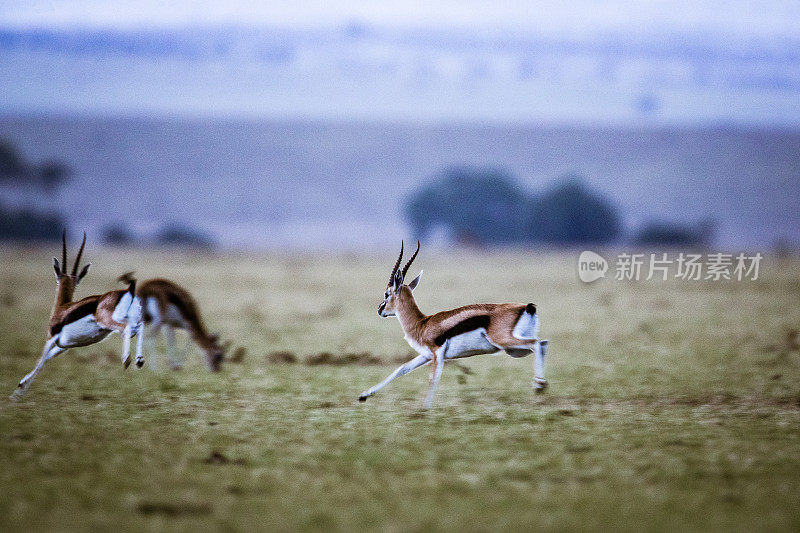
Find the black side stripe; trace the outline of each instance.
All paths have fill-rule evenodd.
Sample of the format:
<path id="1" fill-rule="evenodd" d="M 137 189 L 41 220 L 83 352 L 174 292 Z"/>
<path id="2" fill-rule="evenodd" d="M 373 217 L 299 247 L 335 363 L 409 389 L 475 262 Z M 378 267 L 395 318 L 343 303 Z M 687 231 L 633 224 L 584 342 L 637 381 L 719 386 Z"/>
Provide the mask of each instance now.
<path id="1" fill-rule="evenodd" d="M 490 315 L 478 315 L 466 319 L 458 323 L 434 339 L 435 344 L 438 346 L 442 346 L 449 338 L 481 328 L 488 329 L 490 322 Z"/>
<path id="2" fill-rule="evenodd" d="M 58 323 L 50 327 L 50 336 L 53 336 L 59 333 L 65 325 L 76 321 L 86 316 L 94 314 L 97 309 L 99 300 L 94 299 L 84 303 L 72 310 L 65 316 L 63 320 Z"/>

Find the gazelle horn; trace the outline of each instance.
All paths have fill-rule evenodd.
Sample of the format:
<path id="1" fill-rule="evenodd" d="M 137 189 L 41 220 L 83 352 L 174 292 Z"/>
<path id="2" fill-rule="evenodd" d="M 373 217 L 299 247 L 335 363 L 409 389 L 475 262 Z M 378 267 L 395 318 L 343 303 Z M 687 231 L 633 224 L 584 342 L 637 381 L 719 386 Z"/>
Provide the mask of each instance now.
<path id="1" fill-rule="evenodd" d="M 404 279 L 409 268 L 416 257 L 420 249 L 420 242 L 418 241 L 417 249 L 416 250 L 409 261 L 408 261 L 404 267 L 402 273 Z"/>
<path id="2" fill-rule="evenodd" d="M 401 249 L 400 254 L 392 271 L 389 278 L 388 285 L 386 286 L 390 286 L 393 284 L 394 278 L 395 275 L 397 271 L 402 260 L 403 254 L 403 249 L 404 245 L 402 240 L 401 243 Z"/>
<path id="3" fill-rule="evenodd" d="M 86 234 L 84 231 L 82 243 L 79 249 L 72 271 L 71 275 L 75 276 L 77 275 L 80 262 L 85 245 L 86 241 Z"/>

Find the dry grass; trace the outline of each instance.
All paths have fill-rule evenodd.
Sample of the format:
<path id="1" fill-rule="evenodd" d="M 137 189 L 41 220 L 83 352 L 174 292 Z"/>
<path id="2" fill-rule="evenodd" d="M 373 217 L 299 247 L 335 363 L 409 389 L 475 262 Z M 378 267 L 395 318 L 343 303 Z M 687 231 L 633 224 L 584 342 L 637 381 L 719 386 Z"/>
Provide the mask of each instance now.
<path id="1" fill-rule="evenodd" d="M 454 256 L 424 252 L 417 261 L 426 271 L 417 294 L 421 309 L 431 311 L 477 301 L 535 301 L 541 313 L 544 334 L 551 339 L 548 394 L 536 397 L 530 388 L 532 360 L 487 355 L 446 366 L 434 410 L 424 414 L 417 409 L 428 376 L 425 369 L 401 378 L 363 405 L 357 402 L 358 393 L 383 378 L 408 351 L 396 321 L 378 319 L 376 311 L 393 257 L 360 255 L 316 256 L 182 255 L 89 249 L 94 268 L 78 293 L 106 290 L 120 272 L 135 268 L 140 279 L 157 275 L 180 280 L 197 296 L 213 329 L 234 340 L 240 356 L 218 375 L 208 374 L 196 356 L 182 372 L 121 369 L 118 338 L 64 354 L 47 367 L 21 404 L 0 403 L 0 529 L 118 529 L 420 530 L 571 529 L 797 530 L 800 526 L 800 355 L 796 334 L 800 320 L 800 265 L 796 262 L 766 263 L 761 280 L 746 283 L 660 282 L 580 284 L 570 256 L 511 253 Z M 48 250 L 3 249 L 0 269 L 0 387 L 9 394 L 38 356 L 54 289 Z"/>

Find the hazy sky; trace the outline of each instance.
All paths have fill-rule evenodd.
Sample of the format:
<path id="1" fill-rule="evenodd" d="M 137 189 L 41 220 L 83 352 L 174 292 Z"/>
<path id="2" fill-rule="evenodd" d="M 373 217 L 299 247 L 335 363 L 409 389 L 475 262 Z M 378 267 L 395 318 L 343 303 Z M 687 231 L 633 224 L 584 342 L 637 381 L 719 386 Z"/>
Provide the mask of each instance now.
<path id="1" fill-rule="evenodd" d="M 141 0 L 131 2 L 127 0 L 3 0 L 0 4 L 0 26 L 93 26 L 116 27 L 206 25 L 227 24 L 314 26 L 346 23 L 355 20 L 370 24 L 393 26 L 458 26 L 468 28 L 501 28 L 579 36 L 589 33 L 615 31 L 711 31 L 729 35 L 762 37 L 777 36 L 800 37 L 800 2 L 793 0 L 761 1 L 741 0 L 611 0 L 601 1 L 577 0 L 539 0 L 535 1 L 509 0 L 478 1 L 470 0 L 406 0 L 402 2 L 383 2 L 372 0 L 269 0 Z"/>

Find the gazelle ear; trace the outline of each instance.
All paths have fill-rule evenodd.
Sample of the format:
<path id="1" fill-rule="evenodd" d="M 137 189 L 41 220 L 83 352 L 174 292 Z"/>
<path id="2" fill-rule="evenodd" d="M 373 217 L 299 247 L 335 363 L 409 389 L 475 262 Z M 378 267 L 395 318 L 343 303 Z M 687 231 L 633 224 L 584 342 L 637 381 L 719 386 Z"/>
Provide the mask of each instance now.
<path id="1" fill-rule="evenodd" d="M 91 263 L 87 263 L 80 272 L 78 276 L 77 281 L 78 282 L 84 278 L 82 277 L 85 277 L 89 270 L 91 266 Z"/>
<path id="2" fill-rule="evenodd" d="M 415 289 L 419 282 L 423 271 L 420 271 L 420 272 L 416 278 L 414 278 L 408 286 L 411 291 L 413 292 L 414 288 Z"/>
<path id="3" fill-rule="evenodd" d="M 394 292 L 397 292 L 402 285 L 403 283 L 403 275 L 402 271 L 398 270 L 395 274 L 393 280 L 393 288 Z"/>
<path id="4" fill-rule="evenodd" d="M 53 257 L 53 266 L 55 273 L 57 279 L 61 277 L 62 273 L 59 263 L 57 258 Z"/>

